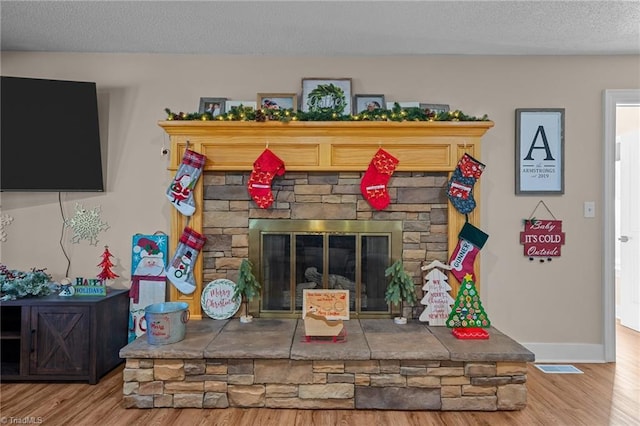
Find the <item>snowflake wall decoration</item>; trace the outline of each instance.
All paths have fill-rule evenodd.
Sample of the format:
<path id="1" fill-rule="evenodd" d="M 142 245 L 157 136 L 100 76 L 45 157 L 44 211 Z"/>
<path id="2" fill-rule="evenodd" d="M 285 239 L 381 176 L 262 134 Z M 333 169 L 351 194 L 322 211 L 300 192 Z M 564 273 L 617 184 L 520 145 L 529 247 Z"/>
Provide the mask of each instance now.
<path id="1" fill-rule="evenodd" d="M 76 202 L 75 212 L 75 216 L 64 220 L 65 225 L 73 230 L 74 234 L 71 240 L 74 243 L 78 243 L 82 240 L 88 240 L 90 244 L 96 246 L 98 241 L 97 236 L 99 232 L 107 230 L 109 226 L 106 222 L 102 222 L 100 215 L 101 211 L 100 205 L 91 210 L 87 210 L 80 204 Z"/>
<path id="2" fill-rule="evenodd" d="M 2 214 L 4 215 L 0 215 L 0 242 L 6 242 L 7 240 L 7 236 L 8 236 L 5 230 L 5 228 L 9 225 L 10 225 L 14 218 L 7 214 Z"/>

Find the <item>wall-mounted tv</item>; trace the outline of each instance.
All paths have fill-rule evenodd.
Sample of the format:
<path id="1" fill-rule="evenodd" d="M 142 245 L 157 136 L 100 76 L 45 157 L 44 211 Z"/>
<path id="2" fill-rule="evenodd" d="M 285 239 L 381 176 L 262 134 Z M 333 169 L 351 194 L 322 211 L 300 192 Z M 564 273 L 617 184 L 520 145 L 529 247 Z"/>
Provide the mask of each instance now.
<path id="1" fill-rule="evenodd" d="M 0 191 L 103 192 L 104 188 L 99 127 L 96 84 L 91 82 L 41 79 L 2 76 L 0 91 L 1 102 L 0 119 Z"/>

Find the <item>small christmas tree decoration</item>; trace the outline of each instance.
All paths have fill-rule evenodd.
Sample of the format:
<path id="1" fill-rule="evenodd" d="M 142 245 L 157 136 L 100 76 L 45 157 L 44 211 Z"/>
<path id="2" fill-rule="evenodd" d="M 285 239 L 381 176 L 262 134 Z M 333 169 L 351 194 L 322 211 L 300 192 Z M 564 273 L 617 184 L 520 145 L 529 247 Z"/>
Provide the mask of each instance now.
<path id="1" fill-rule="evenodd" d="M 369 165 L 361 181 L 360 185 L 362 194 L 372 207 L 378 210 L 382 210 L 388 206 L 390 202 L 390 197 L 387 189 L 387 185 L 399 161 L 399 160 L 384 150 L 380 148 L 374 156 Z"/>
<path id="2" fill-rule="evenodd" d="M 166 192 L 166 196 L 177 209 L 185 216 L 191 216 L 195 211 L 195 203 L 193 195 L 193 190 L 201 173 L 206 161 L 206 156 L 193 151 L 189 149 L 186 149 L 180 166 L 172 182 Z"/>
<path id="3" fill-rule="evenodd" d="M 265 209 L 269 207 L 273 203 L 274 199 L 271 189 L 271 184 L 273 179 L 276 175 L 280 176 L 285 173 L 285 169 L 284 162 L 271 151 L 267 147 L 255 161 L 253 170 L 249 178 L 247 186 L 249 193 L 254 201 L 260 208 Z"/>
<path id="4" fill-rule="evenodd" d="M 425 283 L 422 289 L 425 293 L 420 303 L 426 306 L 419 318 L 420 322 L 427 322 L 431 326 L 444 326 L 448 315 L 451 309 L 451 305 L 455 302 L 448 292 L 452 289 L 448 283 L 447 275 L 438 269 L 434 268 L 425 276 Z"/>
<path id="5" fill-rule="evenodd" d="M 252 317 L 248 312 L 248 303 L 260 294 L 261 289 L 261 285 L 256 279 L 252 272 L 252 263 L 247 259 L 243 259 L 240 265 L 238 282 L 236 284 L 235 290 L 232 298 L 235 300 L 240 297 L 244 307 L 244 315 L 240 317 L 240 321 L 246 323 L 251 322 Z"/>
<path id="6" fill-rule="evenodd" d="M 391 278 L 385 293 L 385 301 L 390 304 L 397 305 L 404 301 L 411 304 L 417 302 L 417 297 L 415 293 L 415 285 L 413 280 L 405 271 L 401 260 L 398 260 L 385 270 L 385 276 Z M 406 318 L 401 316 L 393 320 L 397 323 L 406 323 Z"/>
<path id="7" fill-rule="evenodd" d="M 452 328 L 453 335 L 459 339 L 485 339 L 489 338 L 489 334 L 483 329 L 490 327 L 491 323 L 482 305 L 481 301 L 471 274 L 467 274 L 463 279 L 453 307 L 446 322 L 447 327 Z"/>
<path id="8" fill-rule="evenodd" d="M 114 265 L 110 259 L 112 255 L 109 250 L 108 246 L 105 246 L 105 250 L 101 256 L 102 260 L 97 266 L 101 267 L 101 272 L 97 276 L 97 278 L 104 282 L 105 286 L 107 280 L 112 279 L 120 277 L 111 270 Z"/>

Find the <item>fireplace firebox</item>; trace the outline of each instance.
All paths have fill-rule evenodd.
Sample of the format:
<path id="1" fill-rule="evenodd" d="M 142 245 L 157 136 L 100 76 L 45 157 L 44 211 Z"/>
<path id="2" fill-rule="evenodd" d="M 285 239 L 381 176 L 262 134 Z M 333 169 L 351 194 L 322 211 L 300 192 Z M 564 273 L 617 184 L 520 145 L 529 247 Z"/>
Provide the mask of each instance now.
<path id="1" fill-rule="evenodd" d="M 402 254 L 402 221 L 318 220 L 287 220 L 255 219 L 249 222 L 249 255 L 254 264 L 254 269 L 263 287 L 259 308 L 261 317 L 299 317 L 302 307 L 302 293 L 304 289 L 339 289 L 350 290 L 350 316 L 362 318 L 382 316 L 389 317 L 390 309 L 384 298 L 387 282 L 385 269 Z"/>

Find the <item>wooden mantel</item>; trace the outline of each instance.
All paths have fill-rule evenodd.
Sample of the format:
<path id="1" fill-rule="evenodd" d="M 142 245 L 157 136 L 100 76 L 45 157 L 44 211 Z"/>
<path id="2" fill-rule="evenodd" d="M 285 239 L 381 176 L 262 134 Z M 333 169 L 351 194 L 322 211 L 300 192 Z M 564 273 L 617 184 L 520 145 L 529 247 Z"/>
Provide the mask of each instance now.
<path id="1" fill-rule="evenodd" d="M 481 137 L 495 124 L 491 121 L 445 122 L 408 121 L 404 122 L 306 122 L 186 121 L 159 121 L 159 125 L 171 137 L 170 170 L 177 170 L 186 147 L 207 156 L 205 171 L 251 171 L 255 160 L 267 146 L 284 161 L 287 171 L 321 172 L 330 171 L 365 171 L 378 148 L 383 148 L 400 160 L 396 171 L 453 172 L 459 159 L 465 152 L 480 160 Z M 201 311 L 199 302 L 202 285 L 202 256 L 198 256 L 194 271 L 199 286 L 193 295 L 183 295 L 171 286 L 170 300 L 185 301 L 190 304 L 192 316 L 198 318 Z M 199 179 L 194 192 L 196 211 L 187 223 L 193 229 L 202 233 L 203 223 L 203 179 Z M 448 215 L 449 224 L 448 228 L 449 254 L 456 247 L 458 234 L 466 218 L 450 207 Z M 171 244 L 174 252 L 180 235 L 188 221 L 176 209 L 172 209 Z M 479 206 L 469 215 L 469 222 L 480 225 L 480 180 L 474 187 L 474 196 Z"/>

